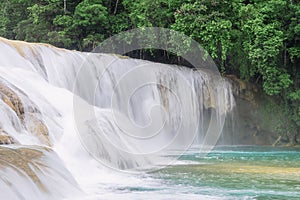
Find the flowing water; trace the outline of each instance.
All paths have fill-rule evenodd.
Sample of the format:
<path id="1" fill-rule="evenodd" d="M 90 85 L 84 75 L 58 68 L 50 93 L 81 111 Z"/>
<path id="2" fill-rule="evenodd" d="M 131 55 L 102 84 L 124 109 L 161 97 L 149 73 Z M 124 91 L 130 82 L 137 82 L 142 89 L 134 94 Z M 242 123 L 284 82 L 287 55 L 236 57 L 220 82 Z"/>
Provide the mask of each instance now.
<path id="1" fill-rule="evenodd" d="M 0 192 L 4 199 L 14 200 L 25 199 L 87 199 L 91 200 L 102 199 L 254 199 L 299 198 L 299 153 L 297 149 L 290 149 L 255 147 L 218 147 L 206 155 L 204 149 L 213 147 L 220 135 L 226 114 L 232 111 L 235 104 L 231 85 L 212 72 L 202 70 L 196 71 L 187 68 L 158 64 L 106 54 L 90 54 L 64 50 L 42 44 L 31 44 L 0 39 L 0 89 L 1 97 L 0 136 L 5 138 L 5 143 L 15 143 L 0 147 L 0 167 L 1 171 L 0 184 Z"/>

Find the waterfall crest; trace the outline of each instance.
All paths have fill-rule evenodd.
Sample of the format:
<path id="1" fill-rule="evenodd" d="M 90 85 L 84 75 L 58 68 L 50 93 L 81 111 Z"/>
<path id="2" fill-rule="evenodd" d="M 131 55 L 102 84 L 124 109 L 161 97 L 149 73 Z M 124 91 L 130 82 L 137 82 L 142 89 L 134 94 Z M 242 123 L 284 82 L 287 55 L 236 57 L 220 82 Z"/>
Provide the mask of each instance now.
<path id="1" fill-rule="evenodd" d="M 76 178 L 76 169 L 72 168 L 71 163 L 79 164 L 85 160 L 95 159 L 107 166 L 119 169 L 132 169 L 159 164 L 163 161 L 158 159 L 166 156 L 172 151 L 184 151 L 192 145 L 200 145 L 201 147 L 212 146 L 216 143 L 214 133 L 218 132 L 222 127 L 226 113 L 231 111 L 235 104 L 230 83 L 221 78 L 208 70 L 193 70 L 185 67 L 175 66 L 122 57 L 117 55 L 85 53 L 61 49 L 45 44 L 34 44 L 0 38 L 0 92 L 1 96 L 0 107 L 2 114 L 0 118 L 1 135 L 6 136 L 7 143 L 15 143 L 15 145 L 31 145 L 46 146 L 53 149 L 79 182 L 81 178 Z"/>

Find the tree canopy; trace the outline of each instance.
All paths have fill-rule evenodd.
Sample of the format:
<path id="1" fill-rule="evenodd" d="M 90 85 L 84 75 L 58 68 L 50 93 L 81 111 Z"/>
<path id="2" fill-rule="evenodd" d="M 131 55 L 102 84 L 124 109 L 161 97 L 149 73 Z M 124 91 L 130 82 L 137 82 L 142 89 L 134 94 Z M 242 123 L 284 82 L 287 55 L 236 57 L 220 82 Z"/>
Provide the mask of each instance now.
<path id="1" fill-rule="evenodd" d="M 234 74 L 243 80 L 255 83 L 261 86 L 266 94 L 278 97 L 280 105 L 287 105 L 287 115 L 293 122 L 293 130 L 300 133 L 300 0 L 227 0 L 221 1 L 213 0 L 91 0 L 5 0 L 0 2 L 1 13 L 0 18 L 0 35 L 9 39 L 15 39 L 33 42 L 45 42 L 61 47 L 80 50 L 91 50 L 105 39 L 117 33 L 139 27 L 160 27 L 169 28 L 184 33 L 200 43 L 210 54 L 223 74 Z M 171 63 L 175 57 L 159 51 L 149 53 L 147 50 L 140 50 L 139 56 L 147 54 L 152 56 L 154 60 L 159 58 Z"/>

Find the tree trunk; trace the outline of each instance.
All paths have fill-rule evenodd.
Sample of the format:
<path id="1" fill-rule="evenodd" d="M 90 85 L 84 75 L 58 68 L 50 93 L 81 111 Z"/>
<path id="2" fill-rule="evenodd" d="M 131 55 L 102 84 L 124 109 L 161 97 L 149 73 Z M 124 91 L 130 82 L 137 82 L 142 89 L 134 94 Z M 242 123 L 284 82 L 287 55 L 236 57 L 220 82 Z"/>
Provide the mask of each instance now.
<path id="1" fill-rule="evenodd" d="M 116 3 L 114 11 L 113 15 L 114 14 L 115 16 L 117 12 L 117 8 L 118 6 L 119 0 L 117 0 Z"/>
<path id="2" fill-rule="evenodd" d="M 64 0 L 64 14 L 68 13 L 67 12 L 67 7 L 66 0 Z"/>

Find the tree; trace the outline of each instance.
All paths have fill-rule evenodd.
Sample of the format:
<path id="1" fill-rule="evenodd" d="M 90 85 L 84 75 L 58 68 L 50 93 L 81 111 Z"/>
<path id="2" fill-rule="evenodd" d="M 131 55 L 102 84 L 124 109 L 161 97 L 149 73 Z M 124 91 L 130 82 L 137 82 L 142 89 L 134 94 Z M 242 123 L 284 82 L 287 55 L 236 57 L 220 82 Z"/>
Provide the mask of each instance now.
<path id="1" fill-rule="evenodd" d="M 262 77 L 263 82 L 263 86 L 266 92 L 271 95 L 278 94 L 284 89 L 288 88 L 292 82 L 290 76 L 280 62 L 280 57 L 284 44 L 284 33 L 282 29 L 282 23 L 278 20 L 280 15 L 286 6 L 285 1 L 284 0 L 271 3 L 260 3 L 241 6 L 239 14 L 241 20 L 241 29 L 245 34 L 243 44 L 244 51 L 246 51 L 251 64 L 249 72 L 250 77 L 257 75 Z"/>
<path id="2" fill-rule="evenodd" d="M 34 0 L 5 0 L 0 2 L 1 15 L 0 16 L 0 35 L 7 38 L 13 39 L 17 39 L 16 36 L 15 29 L 18 23 L 28 17 L 30 12 L 27 9 L 27 7 L 33 4 Z"/>
<path id="3" fill-rule="evenodd" d="M 201 0 L 199 1 L 190 1 L 187 3 L 182 4 L 180 8 L 176 11 L 175 16 L 175 23 L 171 25 L 173 29 L 184 33 L 190 36 L 201 44 L 210 54 L 216 61 L 221 68 L 224 73 L 225 71 L 225 62 L 227 58 L 227 53 L 231 47 L 231 35 L 232 23 L 227 16 L 226 10 L 231 6 L 229 2 L 223 1 L 224 2 L 214 1 Z"/>
<path id="4" fill-rule="evenodd" d="M 73 17 L 71 28 L 72 32 L 73 30 L 77 36 L 77 39 L 82 42 L 78 44 L 79 49 L 91 49 L 98 45 L 97 44 L 105 39 L 109 35 L 107 34 L 109 29 L 108 13 L 107 9 L 101 3 L 103 2 L 100 0 L 84 0 L 76 6 Z"/>

